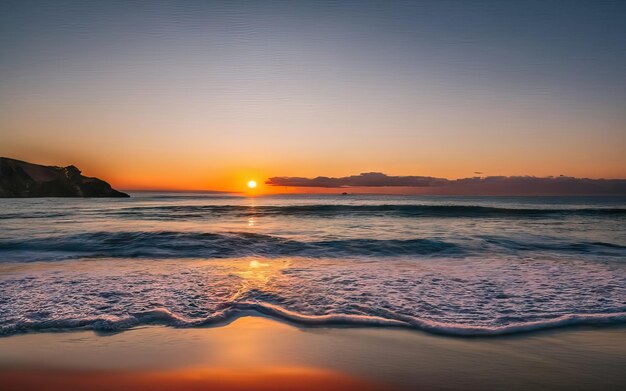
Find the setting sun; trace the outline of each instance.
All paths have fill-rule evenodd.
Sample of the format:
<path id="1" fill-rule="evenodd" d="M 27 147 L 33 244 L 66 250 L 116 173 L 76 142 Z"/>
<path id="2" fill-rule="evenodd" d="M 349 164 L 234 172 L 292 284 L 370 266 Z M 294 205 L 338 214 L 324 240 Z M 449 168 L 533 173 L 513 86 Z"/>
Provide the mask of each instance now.
<path id="1" fill-rule="evenodd" d="M 250 180 L 247 185 L 250 189 L 253 189 L 257 187 L 257 182 L 253 180 Z"/>

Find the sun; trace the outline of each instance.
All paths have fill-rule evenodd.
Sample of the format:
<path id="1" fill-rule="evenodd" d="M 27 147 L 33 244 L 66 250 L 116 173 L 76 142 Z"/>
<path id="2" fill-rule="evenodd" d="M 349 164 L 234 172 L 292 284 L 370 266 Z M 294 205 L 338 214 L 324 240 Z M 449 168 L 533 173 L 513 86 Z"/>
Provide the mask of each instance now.
<path id="1" fill-rule="evenodd" d="M 247 184 L 248 188 L 253 189 L 257 187 L 257 182 L 253 180 L 250 180 Z"/>

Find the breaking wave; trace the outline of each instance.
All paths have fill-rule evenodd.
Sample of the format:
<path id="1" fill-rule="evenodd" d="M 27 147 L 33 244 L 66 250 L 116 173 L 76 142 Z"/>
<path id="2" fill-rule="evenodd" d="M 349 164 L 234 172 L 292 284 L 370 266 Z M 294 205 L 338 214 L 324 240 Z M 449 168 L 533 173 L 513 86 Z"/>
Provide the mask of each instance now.
<path id="1" fill-rule="evenodd" d="M 524 333 L 557 328 L 594 325 L 601 325 L 605 326 L 626 324 L 626 312 L 585 314 L 570 314 L 544 320 L 512 323 L 500 326 L 479 326 L 440 322 L 408 316 L 399 315 L 388 318 L 377 316 L 346 314 L 307 315 L 290 311 L 275 305 L 255 302 L 247 303 L 234 303 L 227 308 L 204 318 L 192 319 L 181 316 L 163 308 L 134 313 L 123 317 L 109 316 L 98 316 L 79 319 L 59 319 L 40 321 L 23 320 L 14 324 L 0 327 L 0 336 L 5 336 L 28 332 L 91 330 L 102 332 L 119 332 L 144 325 L 161 325 L 180 328 L 217 326 L 227 324 L 242 316 L 263 316 L 305 327 L 383 327 L 412 329 L 440 335 L 465 337 L 478 336 L 489 337 Z"/>
<path id="2" fill-rule="evenodd" d="M 212 233 L 167 231 L 103 232 L 86 233 L 16 240 L 0 240 L 0 253 L 2 261 L 19 260 L 48 260 L 83 257 L 106 258 L 205 258 L 266 257 L 271 258 L 288 256 L 314 258 L 420 256 L 443 255 L 453 257 L 487 250 L 489 245 L 508 251 L 549 251 L 623 256 L 626 248 L 617 244 L 602 242 L 571 242 L 553 238 L 515 239 L 497 236 L 479 236 L 477 240 L 461 243 L 430 238 L 394 239 L 376 239 L 356 238 L 327 240 L 303 241 L 276 236 L 242 232 Z"/>
<path id="3" fill-rule="evenodd" d="M 285 256 L 320 257 L 357 256 L 379 256 L 426 255 L 458 252 L 458 247 L 454 244 L 432 239 L 343 239 L 307 242 L 283 238 L 276 236 L 242 232 L 224 233 L 208 233 L 163 231 L 149 232 L 98 232 L 21 240 L 0 241 L 0 252 L 5 260 L 10 259 L 12 255 L 24 255 L 31 256 L 41 253 L 47 259 L 62 257 L 84 257 L 167 258 L 171 257 L 182 258 L 225 258 L 251 256 L 278 257 Z"/>

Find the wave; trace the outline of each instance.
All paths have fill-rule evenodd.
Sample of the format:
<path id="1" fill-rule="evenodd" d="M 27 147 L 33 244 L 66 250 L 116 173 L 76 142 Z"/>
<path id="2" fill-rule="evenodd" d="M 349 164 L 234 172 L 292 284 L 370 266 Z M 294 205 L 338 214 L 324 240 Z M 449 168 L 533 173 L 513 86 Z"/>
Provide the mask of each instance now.
<path id="1" fill-rule="evenodd" d="M 368 205 L 346 205 L 314 204 L 312 205 L 253 206 L 235 205 L 173 205 L 130 207 L 100 211 L 99 214 L 117 218 L 145 220 L 169 220 L 204 219 L 210 217 L 232 216 L 237 217 L 286 217 L 321 218 L 349 216 L 354 217 L 378 217 L 382 216 L 408 218 L 536 218 L 593 217 L 622 218 L 626 216 L 626 208 L 510 208 L 463 205 L 418 205 L 396 204 Z M 69 210 L 50 211 L 0 212 L 0 220 L 23 219 L 42 219 L 75 216 L 75 211 Z"/>
<path id="2" fill-rule="evenodd" d="M 480 235 L 476 237 L 481 239 L 486 243 L 511 251 L 517 252 L 524 251 L 543 251 L 570 252 L 579 254 L 592 253 L 599 255 L 609 255 L 624 256 L 624 252 L 626 247 L 618 244 L 596 241 L 585 241 L 575 242 L 564 240 L 560 238 L 544 237 L 539 238 L 531 237 L 524 240 L 515 239 L 508 237 L 489 235 Z"/>
<path id="3" fill-rule="evenodd" d="M 339 205 L 319 204 L 317 205 L 256 206 L 226 205 L 185 205 L 167 206 L 133 207 L 111 212 L 117 216 L 128 218 L 147 219 L 184 219 L 203 218 L 210 216 L 232 215 L 250 217 L 273 216 L 328 217 L 351 215 L 352 216 L 378 216 L 446 218 L 507 218 L 523 218 L 563 216 L 605 216 L 609 217 L 626 216 L 626 209 L 618 208 L 510 208 L 458 205 L 396 205 L 392 204 L 380 205 Z"/>
<path id="4" fill-rule="evenodd" d="M 444 323 L 403 315 L 388 318 L 376 316 L 349 314 L 310 315 L 297 313 L 272 304 L 253 302 L 241 302 L 232 304 L 227 308 L 204 318 L 192 319 L 178 315 L 164 308 L 160 308 L 135 313 L 121 317 L 105 316 L 107 315 L 82 318 L 59 319 L 40 321 L 22 320 L 13 324 L 0 327 L 0 336 L 7 336 L 19 333 L 32 332 L 84 330 L 91 330 L 103 332 L 119 332 L 145 325 L 160 325 L 181 328 L 217 326 L 225 325 L 243 316 L 263 316 L 305 327 L 379 327 L 412 329 L 440 335 L 463 337 L 485 337 L 518 334 L 558 328 L 581 326 L 613 326 L 626 324 L 626 312 L 610 313 L 568 314 L 553 318 L 535 321 L 513 323 L 500 326 L 480 326 L 455 323 Z"/>
<path id="5" fill-rule="evenodd" d="M 2 261 L 48 260 L 87 257 L 98 258 L 216 258 L 261 257 L 275 258 L 288 256 L 314 258 L 366 257 L 441 256 L 454 257 L 487 252 L 493 254 L 500 252 L 543 251 L 562 253 L 591 254 L 623 257 L 626 247 L 618 244 L 595 241 L 571 242 L 561 238 L 541 237 L 514 238 L 498 236 L 478 236 L 469 241 L 465 238 L 457 243 L 433 238 L 384 239 L 353 238 L 332 240 L 302 241 L 275 236 L 244 232 L 211 233 L 167 231 L 108 232 L 103 231 L 60 236 L 41 237 L 21 240 L 0 240 L 0 253 Z"/>
<path id="6" fill-rule="evenodd" d="M 47 211 L 38 211 L 34 212 L 31 211 L 27 212 L 16 212 L 0 213 L 0 220 L 19 219 L 43 219 L 63 217 L 67 217 L 76 214 L 72 211 L 53 212 Z"/>
<path id="7" fill-rule="evenodd" d="M 242 232 L 220 233 L 209 233 L 162 231 L 142 232 L 94 232 L 63 236 L 18 240 L 0 241 L 0 252 L 5 260 L 14 256 L 21 260 L 25 258 L 37 259 L 37 252 L 47 259 L 74 257 L 137 258 L 224 258 L 254 256 L 267 257 L 299 256 L 303 257 L 372 256 L 380 257 L 389 256 L 418 255 L 423 256 L 446 253 L 451 254 L 460 251 L 457 245 L 443 241 L 427 239 L 343 239 L 305 242 L 273 236 Z"/>

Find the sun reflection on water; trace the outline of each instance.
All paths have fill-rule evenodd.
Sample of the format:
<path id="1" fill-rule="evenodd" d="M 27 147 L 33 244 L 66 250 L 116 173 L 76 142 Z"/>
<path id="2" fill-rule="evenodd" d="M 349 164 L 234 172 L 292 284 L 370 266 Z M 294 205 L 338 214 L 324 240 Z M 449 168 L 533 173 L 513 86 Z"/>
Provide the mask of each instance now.
<path id="1" fill-rule="evenodd" d="M 273 282 L 282 276 L 282 270 L 289 267 L 289 262 L 264 262 L 254 259 L 246 263 L 244 262 L 238 263 L 237 268 L 233 273 L 241 279 L 241 284 L 238 290 L 230 299 L 232 301 L 244 299 L 247 292 L 254 291 L 270 292 L 274 291 Z"/>

